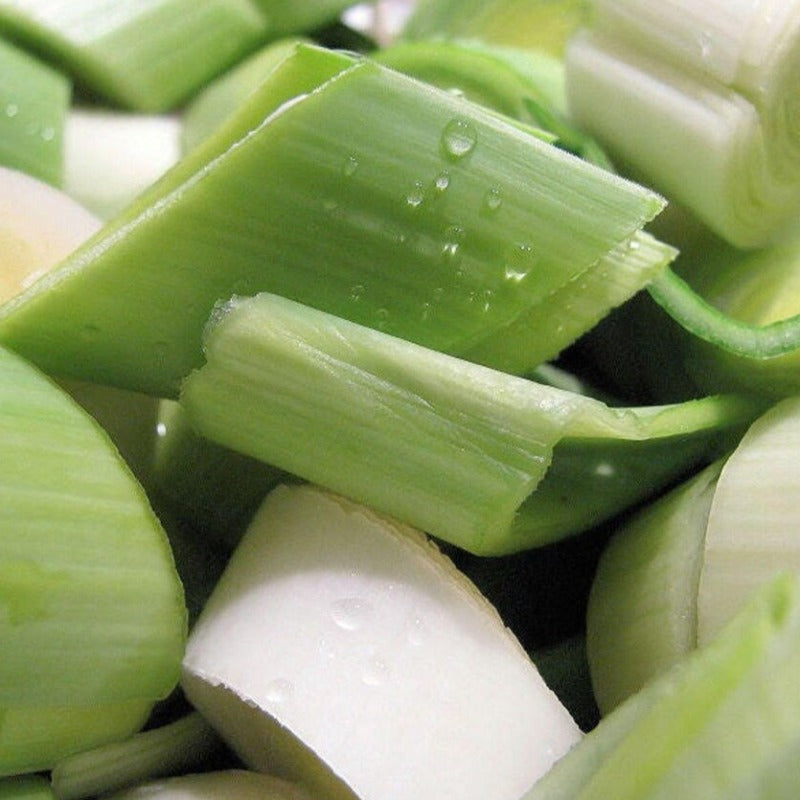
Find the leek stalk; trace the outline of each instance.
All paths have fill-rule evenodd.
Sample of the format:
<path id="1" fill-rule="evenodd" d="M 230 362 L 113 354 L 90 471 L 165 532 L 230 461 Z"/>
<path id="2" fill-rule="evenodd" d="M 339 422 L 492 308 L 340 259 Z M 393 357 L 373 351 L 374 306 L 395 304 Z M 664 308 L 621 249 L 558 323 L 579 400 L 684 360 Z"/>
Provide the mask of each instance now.
<path id="1" fill-rule="evenodd" d="M 674 250 L 643 234 L 640 229 L 664 207 L 660 197 L 559 150 L 493 113 L 367 60 L 302 46 L 276 68 L 233 118 L 53 272 L 0 309 L 0 339 L 48 371 L 173 397 L 183 376 L 201 363 L 201 331 L 218 298 L 268 290 L 437 349 L 528 370 L 553 356 L 610 309 L 643 286 L 674 257 Z M 508 337 L 525 332 L 535 315 L 537 328 L 520 349 Z"/>
<path id="2" fill-rule="evenodd" d="M 613 409 L 596 400 L 538 384 L 448 356 L 273 295 L 264 294 L 251 299 L 235 299 L 219 311 L 207 334 L 206 363 L 183 383 L 181 400 L 192 426 L 209 438 L 375 507 L 468 550 L 491 555 L 524 549 L 579 531 L 619 511 L 706 458 L 726 432 L 732 436 L 756 414 L 759 406 L 733 395 L 662 408 Z M 557 444 L 566 451 L 562 457 L 568 466 L 548 483 L 546 477 Z M 629 458 L 636 481 L 616 470 Z"/>

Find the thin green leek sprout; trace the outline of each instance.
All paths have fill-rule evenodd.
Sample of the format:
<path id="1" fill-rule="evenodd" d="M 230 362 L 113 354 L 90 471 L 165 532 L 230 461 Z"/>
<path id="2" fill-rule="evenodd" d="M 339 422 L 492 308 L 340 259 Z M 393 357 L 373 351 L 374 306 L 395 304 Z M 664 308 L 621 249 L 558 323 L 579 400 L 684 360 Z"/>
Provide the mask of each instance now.
<path id="1" fill-rule="evenodd" d="M 64 191 L 104 220 L 116 215 L 175 164 L 180 156 L 180 134 L 183 126 L 177 116 L 158 115 L 83 108 L 73 108 L 67 116 L 64 137 L 64 177 L 62 187 Z"/>
<path id="2" fill-rule="evenodd" d="M 379 516 L 367 509 L 307 485 L 274 489 L 258 511 L 193 630 L 184 660 L 183 687 L 189 699 L 250 767 L 302 783 L 320 797 L 374 800 L 453 797 L 515 800 L 582 736 L 579 729 L 493 608 L 439 550 L 415 530 Z"/>
<path id="3" fill-rule="evenodd" d="M 222 742 L 199 713 L 194 712 L 161 727 L 148 729 L 124 740 L 75 754 L 56 763 L 51 772 L 51 785 L 58 800 L 82 800 L 135 786 L 145 781 L 202 769 L 221 750 Z"/>
<path id="4" fill-rule="evenodd" d="M 773 800 L 794 800 L 800 776 L 796 746 L 800 733 L 800 693 L 796 684 L 800 661 L 800 582 L 784 574 L 759 592 L 720 633 L 713 643 L 697 651 L 634 695 L 605 718 L 526 795 L 523 800 L 606 800 L 610 798 L 632 800 L 685 797 L 721 800 L 758 797 Z"/>
<path id="5" fill-rule="evenodd" d="M 249 0 L 208 0 L 200 4 L 192 0 L 155 0 L 145 3 L 116 3 L 111 10 L 105 0 L 72 0 L 68 4 L 55 0 L 3 0 L 0 4 L 0 22 L 5 36 L 15 39 L 61 65 L 84 88 L 116 105 L 141 111 L 161 111 L 173 108 L 256 46 L 265 36 L 265 21 Z"/>
<path id="6" fill-rule="evenodd" d="M 5 41 L 0 39 L 0 164 L 26 173 L 56 186 L 61 184 L 63 172 L 62 141 L 64 122 L 70 102 L 72 85 L 65 75 Z"/>
<path id="7" fill-rule="evenodd" d="M 158 782 L 153 782 L 109 796 L 108 800 L 222 800 L 226 798 L 236 798 L 236 800 L 314 800 L 303 788 L 271 776 L 239 769 L 231 769 L 178 776 Z"/>
<path id="8" fill-rule="evenodd" d="M 590 527 L 657 490 L 703 460 L 728 436 L 737 434 L 762 407 L 736 395 L 716 397 L 674 406 L 616 409 L 594 399 L 539 384 L 446 355 L 274 295 L 264 294 L 251 298 L 236 298 L 221 308 L 207 330 L 206 364 L 185 379 L 180 400 L 193 427 L 204 436 L 374 507 L 472 552 L 498 554 L 526 549 Z"/>
<path id="9" fill-rule="evenodd" d="M 590 28 L 571 40 L 566 56 L 570 107 L 576 121 L 601 142 L 615 160 L 666 195 L 689 208 L 722 237 L 740 247 L 760 246 L 772 241 L 800 212 L 800 143 L 798 139 L 798 54 L 800 46 L 800 4 L 794 0 L 738 5 L 734 8 L 723 2 L 694 3 L 687 0 L 632 2 L 628 0 L 593 0 Z"/>
<path id="10" fill-rule="evenodd" d="M 175 686 L 186 634 L 186 614 L 181 586 L 164 533 L 143 492 L 105 433 L 70 397 L 37 370 L 9 351 L 0 350 L 0 434 L 4 452 L 0 464 L 0 591 L 5 612 L 0 624 L 0 775 L 44 769 L 71 753 L 131 734 L 142 725 L 154 703 L 168 695 Z"/>
<path id="11" fill-rule="evenodd" d="M 435 37 L 472 37 L 495 43 L 542 50 L 560 57 L 570 36 L 587 17 L 588 0 L 476 0 L 420 0 L 402 32 L 404 39 L 417 39 Z"/>
<path id="12" fill-rule="evenodd" d="M 0 309 L 0 339 L 48 371 L 168 397 L 176 395 L 182 378 L 202 362 L 201 331 L 219 298 L 269 291 L 437 349 L 523 373 L 554 356 L 612 309 L 644 286 L 674 258 L 675 250 L 642 232 L 643 226 L 664 208 L 660 196 L 565 153 L 496 113 L 367 60 L 302 45 L 279 64 L 232 118 L 42 281 Z"/>

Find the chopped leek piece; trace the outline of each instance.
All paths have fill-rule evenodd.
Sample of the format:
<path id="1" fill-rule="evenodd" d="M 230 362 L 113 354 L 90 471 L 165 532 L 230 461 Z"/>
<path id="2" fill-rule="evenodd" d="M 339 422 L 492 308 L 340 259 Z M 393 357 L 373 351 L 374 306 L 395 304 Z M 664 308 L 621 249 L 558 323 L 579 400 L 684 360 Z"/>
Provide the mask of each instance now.
<path id="1" fill-rule="evenodd" d="M 257 513 L 191 635 L 184 661 L 184 688 L 189 698 L 248 765 L 303 783 L 319 796 L 368 800 L 443 798 L 515 800 L 582 736 L 578 728 L 494 610 L 469 581 L 420 533 L 382 518 L 364 508 L 309 486 L 276 488 Z"/>
<path id="2" fill-rule="evenodd" d="M 465 354 L 474 349 L 491 365 L 495 356 L 525 371 L 557 354 L 612 307 L 642 287 L 674 257 L 674 249 L 646 238 L 640 229 L 663 208 L 662 198 L 543 142 L 492 112 L 367 60 L 303 46 L 281 63 L 235 116 L 48 277 L 0 309 L 0 339 L 48 371 L 173 397 L 182 378 L 201 362 L 201 331 L 218 298 L 267 290 L 447 352 Z M 524 332 L 535 312 L 537 330 L 549 330 L 511 353 L 507 333 Z"/>
<path id="3" fill-rule="evenodd" d="M 52 787 L 59 800 L 82 800 L 133 786 L 144 781 L 193 770 L 200 770 L 221 749 L 221 741 L 202 717 L 196 711 L 159 728 L 153 728 L 121 741 L 106 744 L 98 748 L 81 752 L 55 763 L 51 775 Z"/>
<path id="4" fill-rule="evenodd" d="M 242 103 L 261 85 L 272 70 L 304 40 L 296 37 L 278 39 L 268 44 L 219 77 L 194 96 L 181 115 L 182 122 L 180 138 L 182 151 L 187 152 L 206 139 L 226 120 L 233 115 Z"/>
<path id="5" fill-rule="evenodd" d="M 32 775 L 4 779 L 0 781 L 0 800 L 56 800 L 56 796 L 52 791 L 45 777 Z"/>
<path id="6" fill-rule="evenodd" d="M 184 775 L 146 784 L 109 796 L 108 800 L 220 800 L 220 798 L 236 798 L 236 800 L 314 800 L 303 788 L 270 776 L 238 769 Z"/>
<path id="7" fill-rule="evenodd" d="M 66 76 L 4 41 L 0 39 L 0 164 L 26 173 L 54 185 L 60 185 L 63 171 L 62 140 L 64 121 L 70 101 L 71 85 Z"/>
<path id="8" fill-rule="evenodd" d="M 760 246 L 771 240 L 800 213 L 800 141 L 798 134 L 798 53 L 800 49 L 800 3 L 793 0 L 766 3 L 742 3 L 731 7 L 722 1 L 699 4 L 686 0 L 663 2 L 632 2 L 628 0 L 592 0 L 591 28 L 571 41 L 566 56 L 570 107 L 577 121 L 599 140 L 617 161 L 635 172 L 641 179 L 691 209 L 715 231 L 738 247 Z"/>
<path id="9" fill-rule="evenodd" d="M 0 349 L 0 440 L 3 444 L 0 472 L 0 652 L 0 774 L 51 767 L 52 759 L 133 732 L 144 721 L 148 708 L 171 691 L 177 681 L 186 628 L 183 594 L 165 536 L 143 492 L 100 427 L 61 390 L 17 356 Z M 69 726 L 69 730 L 43 740 L 36 719 Z M 62 742 L 65 750 L 54 754 L 53 742 Z"/>
<path id="10" fill-rule="evenodd" d="M 64 193 L 42 181 L 18 171 L 0 167 L 0 303 L 13 298 L 34 282 L 99 229 L 101 223 L 97 218 Z"/>
<path id="11" fill-rule="evenodd" d="M 613 409 L 594 399 L 548 387 L 433 351 L 277 296 L 264 294 L 251 299 L 235 299 L 219 310 L 206 338 L 207 363 L 184 382 L 181 399 L 191 424 L 207 437 L 372 506 L 475 553 L 496 554 L 525 549 L 583 529 L 624 509 L 709 455 L 716 436 L 736 432 L 756 415 L 759 406 L 731 395 L 677 406 L 636 409 Z M 558 444 L 579 457 L 565 460 L 571 465 L 548 484 L 544 478 Z M 636 479 L 617 481 L 616 467 L 628 461 Z"/>
<path id="12" fill-rule="evenodd" d="M 577 27 L 587 18 L 588 0 L 476 0 L 420 0 L 403 31 L 403 38 L 417 39 L 435 36 L 460 37 L 475 37 L 491 42 L 540 49 L 561 57 L 567 40 Z"/>
<path id="13" fill-rule="evenodd" d="M 251 0 L 252 4 L 261 11 L 266 21 L 269 35 L 273 38 L 290 34 L 309 32 L 334 20 L 347 8 L 353 4 L 353 0 L 304 0 L 300 3 L 295 0 Z"/>
<path id="14" fill-rule="evenodd" d="M 709 512 L 723 461 L 718 461 L 636 515 L 615 534 L 600 559 L 591 590 L 587 610 L 587 652 L 595 695 L 601 712 L 607 713 L 658 675 L 680 661 L 697 646 L 697 595 L 703 561 L 703 546 Z"/>
<path id="15" fill-rule="evenodd" d="M 181 123 L 177 117 L 164 115 L 149 115 L 105 110 L 76 108 L 71 110 L 66 121 L 64 140 L 64 191 L 103 219 L 113 217 L 153 183 L 177 161 L 180 155 L 180 141 Z"/>
<path id="16" fill-rule="evenodd" d="M 7 37 L 13 37 L 62 65 L 82 86 L 125 107 L 146 111 L 157 111 L 174 107 L 253 48 L 265 35 L 264 19 L 248 0 L 150 0 L 146 2 L 110 2 L 106 0 L 1 0 L 0 5 L 0 26 Z"/>
<path id="17" fill-rule="evenodd" d="M 800 734 L 800 696 L 796 679 L 800 666 L 800 583 L 785 576 L 766 587 L 720 634 L 717 639 L 651 683 L 612 712 L 524 796 L 524 800 L 650 800 L 683 797 L 723 800 L 758 797 L 773 800 L 794 800 L 800 780 L 796 743 Z"/>

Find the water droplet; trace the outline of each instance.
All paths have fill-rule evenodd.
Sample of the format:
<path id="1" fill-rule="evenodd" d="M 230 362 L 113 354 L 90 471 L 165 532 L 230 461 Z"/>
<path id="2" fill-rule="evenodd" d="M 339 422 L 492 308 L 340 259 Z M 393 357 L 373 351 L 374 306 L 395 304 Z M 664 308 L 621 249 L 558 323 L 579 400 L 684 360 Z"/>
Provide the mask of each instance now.
<path id="1" fill-rule="evenodd" d="M 365 665 L 362 674 L 362 679 L 363 683 L 369 686 L 379 686 L 385 684 L 389 676 L 389 668 L 385 661 L 378 657 L 372 657 Z"/>
<path id="2" fill-rule="evenodd" d="M 444 287 L 435 287 L 432 292 L 432 297 L 435 302 L 440 302 L 444 295 Z"/>
<path id="3" fill-rule="evenodd" d="M 487 211 L 491 213 L 498 211 L 502 205 L 502 198 L 500 190 L 495 187 L 491 187 L 486 193 L 484 197 L 484 206 Z"/>
<path id="4" fill-rule="evenodd" d="M 414 185 L 411 191 L 407 194 L 406 199 L 407 205 L 413 208 L 418 208 L 424 201 L 425 197 L 423 185 L 421 181 L 415 181 Z"/>
<path id="5" fill-rule="evenodd" d="M 595 474 L 600 477 L 614 477 L 616 470 L 613 464 L 606 462 L 599 462 L 595 467 Z"/>
<path id="6" fill-rule="evenodd" d="M 483 310 L 484 314 L 490 311 L 492 301 L 494 297 L 494 293 L 492 289 L 487 288 L 482 291 Z"/>
<path id="7" fill-rule="evenodd" d="M 322 204 L 324 211 L 328 212 L 328 213 L 332 212 L 336 210 L 338 206 L 337 202 L 331 199 L 325 199 Z"/>
<path id="8" fill-rule="evenodd" d="M 449 261 L 453 261 L 459 254 L 460 247 L 465 235 L 464 229 L 458 226 L 449 226 L 445 231 L 445 241 L 442 247 L 441 253 L 444 258 Z"/>
<path id="9" fill-rule="evenodd" d="M 635 251 L 641 248 L 639 247 L 641 246 L 639 241 L 635 239 L 631 239 L 628 243 L 628 249 L 632 251 Z"/>
<path id="10" fill-rule="evenodd" d="M 286 679 L 278 678 L 267 684 L 264 690 L 264 700 L 271 705 L 278 705 L 284 703 L 291 698 L 294 691 L 294 686 L 292 682 Z"/>
<path id="11" fill-rule="evenodd" d="M 372 612 L 372 607 L 369 602 L 357 597 L 347 597 L 338 600 L 333 603 L 331 609 L 331 615 L 336 625 L 344 630 L 353 631 L 362 627 L 369 618 Z"/>
<path id="12" fill-rule="evenodd" d="M 432 304 L 429 302 L 424 302 L 421 306 L 421 317 L 422 321 L 427 321 L 430 317 L 432 310 Z"/>
<path id="13" fill-rule="evenodd" d="M 355 302 L 359 302 L 363 298 L 365 291 L 364 285 L 360 284 L 354 284 L 350 289 L 350 299 Z"/>
<path id="14" fill-rule="evenodd" d="M 5 108 L 5 113 L 7 117 L 12 118 L 16 116 L 19 112 L 19 108 L 17 104 L 13 103 L 8 103 Z"/>
<path id="15" fill-rule="evenodd" d="M 345 177 L 350 177 L 354 175 L 358 169 L 360 165 L 358 160 L 354 155 L 350 155 L 346 160 L 343 166 L 343 173 Z"/>
<path id="16" fill-rule="evenodd" d="M 440 194 L 445 192 L 448 188 L 450 184 L 450 176 L 448 172 L 442 171 L 436 178 L 434 182 L 434 189 Z"/>
<path id="17" fill-rule="evenodd" d="M 506 280 L 517 285 L 530 275 L 538 260 L 532 248 L 526 244 L 519 244 L 511 249 L 507 256 L 504 271 L 504 276 Z"/>
<path id="18" fill-rule="evenodd" d="M 459 160 L 470 154 L 475 148 L 477 141 L 477 132 L 473 124 L 468 120 L 456 118 L 450 121 L 446 126 L 442 134 L 441 143 L 445 156 L 452 160 Z"/>
<path id="19" fill-rule="evenodd" d="M 707 61 L 712 58 L 713 42 L 712 35 L 706 31 L 702 31 L 697 35 L 697 40 L 700 56 L 703 61 Z"/>
<path id="20" fill-rule="evenodd" d="M 389 320 L 390 314 L 389 310 L 385 308 L 380 308 L 375 312 L 376 322 L 376 327 L 380 330 L 385 329 L 387 325 Z"/>
<path id="21" fill-rule="evenodd" d="M 452 87 L 447 89 L 447 93 L 452 96 L 458 98 L 464 98 L 466 93 L 460 88 L 456 87 Z"/>
<path id="22" fill-rule="evenodd" d="M 167 425 L 163 422 L 158 422 L 156 426 L 156 435 L 161 438 L 165 437 L 167 435 L 168 431 Z"/>
<path id="23" fill-rule="evenodd" d="M 43 140 L 48 142 L 53 140 L 55 137 L 55 129 L 49 126 L 44 128 L 43 128 L 40 135 Z"/>

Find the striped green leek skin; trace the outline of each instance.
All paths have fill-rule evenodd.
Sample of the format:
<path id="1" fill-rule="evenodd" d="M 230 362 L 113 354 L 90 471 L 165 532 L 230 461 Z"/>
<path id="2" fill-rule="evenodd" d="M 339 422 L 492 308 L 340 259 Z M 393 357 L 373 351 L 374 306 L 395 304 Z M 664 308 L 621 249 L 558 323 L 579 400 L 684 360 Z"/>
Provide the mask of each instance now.
<path id="1" fill-rule="evenodd" d="M 63 174 L 62 146 L 64 123 L 71 96 L 71 84 L 66 76 L 34 58 L 5 41 L 0 40 L 0 164 L 26 173 L 54 185 L 60 185 Z"/>
<path id="2" fill-rule="evenodd" d="M 567 39 L 586 18 L 588 3 L 583 0 L 467 0 L 421 0 L 403 32 L 404 38 L 417 39 L 438 36 L 474 37 L 497 43 L 537 48 L 558 56 L 562 54 Z"/>
<path id="3" fill-rule="evenodd" d="M 176 394 L 179 381 L 201 361 L 201 331 L 217 299 L 267 290 L 445 352 L 465 353 L 510 326 L 532 308 L 570 284 L 573 309 L 587 301 L 592 308 L 583 330 L 608 308 L 605 298 L 592 302 L 590 271 L 639 235 L 641 227 L 664 207 L 660 197 L 561 151 L 489 111 L 369 61 L 301 46 L 291 58 L 284 60 L 238 114 L 173 169 L 140 200 L 41 281 L 11 301 L 0 311 L 0 338 L 46 370 L 167 396 Z M 554 305 L 551 336 L 524 360 L 526 369 L 554 355 L 572 341 L 581 324 L 558 328 L 559 307 Z M 645 284 L 674 252 L 663 245 L 624 293 L 628 296 Z"/>
<path id="4" fill-rule="evenodd" d="M 150 705 L 170 692 L 177 681 L 186 628 L 183 595 L 165 536 L 142 491 L 103 432 L 63 391 L 18 357 L 0 350 L 0 533 L 0 652 L 0 771 L 13 771 L 25 762 L 41 769 L 42 752 L 41 727 L 58 727 L 72 716 L 73 727 L 55 736 L 71 752 L 82 743 L 99 743 L 98 731 L 109 739 L 125 735 L 141 725 Z"/>
<path id="5" fill-rule="evenodd" d="M 87 89 L 125 107 L 145 111 L 157 111 L 174 107 L 257 45 L 265 35 L 264 20 L 248 0 L 208 0 L 200 4 L 192 0 L 140 0 L 134 3 L 115 0 L 71 0 L 68 4 L 57 0 L 1 0 L 0 5 L 0 30 L 5 36 L 19 40 L 51 60 L 59 63 Z"/>
<path id="6" fill-rule="evenodd" d="M 800 664 L 800 583 L 785 576 L 774 581 L 749 603 L 709 646 L 697 651 L 619 706 L 524 796 L 524 800 L 663 800 L 680 797 L 726 800 L 759 797 L 781 800 L 795 799 L 800 775 L 796 750 L 800 727 L 800 693 L 796 684 Z"/>
<path id="7" fill-rule="evenodd" d="M 660 455 L 670 451 L 661 443 L 670 439 L 678 457 L 667 455 L 661 476 L 654 465 L 646 480 L 652 485 L 669 479 L 678 467 L 689 466 L 674 441 L 697 436 L 707 447 L 709 435 L 725 428 L 740 427 L 757 412 L 750 403 L 731 397 L 656 409 L 612 409 L 598 401 L 472 364 L 272 295 L 231 301 L 210 327 L 206 347 L 207 364 L 185 380 L 181 399 L 191 424 L 205 436 L 374 507 L 472 552 L 495 555 L 541 544 L 582 528 L 561 523 L 557 533 L 542 523 L 525 528 L 526 515 L 517 511 L 547 473 L 556 444 L 563 440 L 596 448 L 591 474 L 571 478 L 567 469 L 546 496 L 544 504 L 569 506 L 584 501 L 581 489 L 605 489 L 600 442 L 606 441 L 613 464 L 650 446 L 652 438 Z M 596 501 L 590 491 L 583 528 L 595 522 L 594 511 L 604 505 L 605 514 L 620 511 L 631 496 L 618 492 L 614 502 Z"/>

